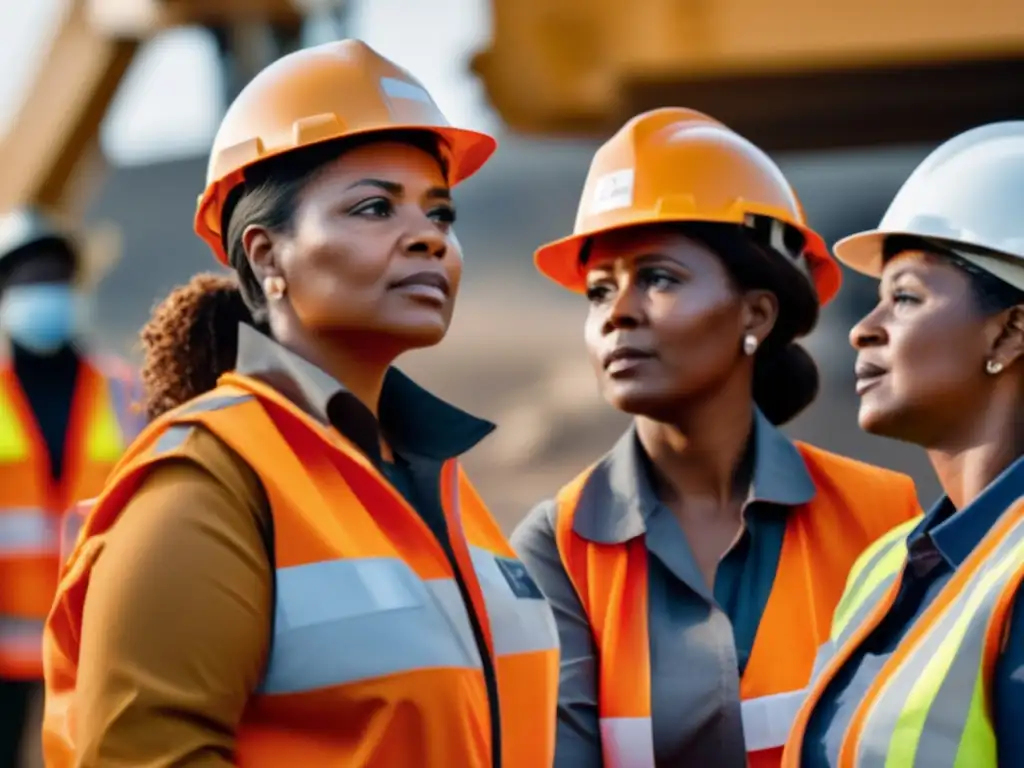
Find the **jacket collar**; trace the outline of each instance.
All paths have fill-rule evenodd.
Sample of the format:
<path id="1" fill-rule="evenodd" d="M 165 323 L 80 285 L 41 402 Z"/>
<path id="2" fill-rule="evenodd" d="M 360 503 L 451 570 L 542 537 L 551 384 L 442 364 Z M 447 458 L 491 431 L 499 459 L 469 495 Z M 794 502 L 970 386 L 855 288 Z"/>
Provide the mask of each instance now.
<path id="1" fill-rule="evenodd" d="M 1003 514 L 1021 498 L 1024 487 L 1024 458 L 1018 458 L 997 477 L 969 504 L 957 511 L 948 497 L 943 497 L 928 513 L 922 523 L 909 537 L 908 545 L 924 536 L 929 535 L 940 553 L 953 570 L 961 565 L 995 525 Z"/>
<path id="2" fill-rule="evenodd" d="M 379 444 L 382 432 L 397 452 L 445 461 L 468 451 L 494 430 L 494 424 L 473 416 L 429 393 L 396 368 L 390 368 L 385 377 L 379 409 L 380 421 L 343 385 L 321 369 L 246 324 L 240 324 L 236 372 L 271 386 L 300 409 L 322 423 L 336 428 L 375 461 L 380 462 Z"/>
<path id="3" fill-rule="evenodd" d="M 646 533 L 648 519 L 660 503 L 651 481 L 649 461 L 640 444 L 634 426 L 625 433 L 611 451 L 597 463 L 584 486 L 574 519 L 574 532 L 595 543 L 613 544 L 622 543 Z M 747 503 L 762 502 L 782 507 L 792 507 L 807 503 L 815 496 L 816 488 L 804 461 L 796 446 L 760 412 L 756 410 L 753 435 L 755 455 L 754 475 Z"/>

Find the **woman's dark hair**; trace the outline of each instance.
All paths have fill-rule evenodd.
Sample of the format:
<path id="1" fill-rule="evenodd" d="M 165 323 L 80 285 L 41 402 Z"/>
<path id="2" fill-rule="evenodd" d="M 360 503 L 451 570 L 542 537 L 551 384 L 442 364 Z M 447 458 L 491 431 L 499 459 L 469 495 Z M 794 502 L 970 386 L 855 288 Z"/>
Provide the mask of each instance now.
<path id="1" fill-rule="evenodd" d="M 436 136 L 425 131 L 410 130 L 375 134 L 326 142 L 267 160 L 245 170 L 245 182 L 230 193 L 221 216 L 224 244 L 234 275 L 201 274 L 175 290 L 157 306 L 141 333 L 144 361 L 141 374 L 146 393 L 145 412 L 152 419 L 215 387 L 220 375 L 235 368 L 239 322 L 248 324 L 270 335 L 265 295 L 245 255 L 241 237 L 248 226 L 256 224 L 281 233 L 289 231 L 302 191 L 318 171 L 341 154 L 362 145 L 388 140 L 411 144 L 435 156 L 447 177 L 447 164 Z"/>
<path id="2" fill-rule="evenodd" d="M 1013 306 L 1024 304 L 1024 292 L 962 258 L 952 251 L 938 244 L 918 237 L 900 235 L 886 238 L 883 245 L 883 263 L 905 251 L 922 251 L 938 255 L 948 260 L 966 274 L 977 310 L 983 315 L 995 314 Z"/>
<path id="3" fill-rule="evenodd" d="M 783 230 L 783 245 L 787 253 L 775 252 L 768 246 L 770 221 L 764 220 L 753 230 L 732 225 L 709 223 L 692 223 L 684 226 L 684 233 L 701 242 L 718 255 L 740 290 L 768 290 L 777 297 L 778 315 L 772 330 L 755 353 L 753 379 L 753 398 L 759 409 L 772 424 L 781 425 L 791 421 L 814 401 L 819 391 L 820 379 L 817 365 L 806 350 L 794 340 L 811 332 L 817 324 L 820 306 L 815 288 L 809 278 L 801 274 L 792 260 L 792 254 L 802 254 L 805 242 L 803 235 L 796 228 L 785 226 Z"/>

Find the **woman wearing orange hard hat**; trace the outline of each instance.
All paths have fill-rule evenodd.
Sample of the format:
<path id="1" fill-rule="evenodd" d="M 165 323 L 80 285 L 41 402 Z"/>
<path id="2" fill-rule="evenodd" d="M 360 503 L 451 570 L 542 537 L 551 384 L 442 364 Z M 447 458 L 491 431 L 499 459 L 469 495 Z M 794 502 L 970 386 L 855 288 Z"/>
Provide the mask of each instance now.
<path id="1" fill-rule="evenodd" d="M 47 766 L 189 765 L 537 768 L 552 762 L 557 679 L 557 634 L 549 609 L 459 466 L 458 458 L 493 428 L 432 396 L 391 366 L 400 353 L 437 344 L 448 328 L 462 270 L 450 188 L 480 169 L 496 147 L 492 137 L 450 127 L 418 80 L 358 41 L 342 41 L 290 54 L 263 70 L 231 105 L 216 137 L 195 229 L 235 277 L 200 275 L 168 296 L 143 331 L 148 412 L 154 421 L 127 453 L 90 511 L 63 575 L 45 635 L 47 695 L 43 745 Z"/>
<path id="2" fill-rule="evenodd" d="M 664 108 L 634 117 L 596 153 L 586 182 L 573 235 L 538 249 L 535 262 L 544 275 L 590 301 L 584 336 L 604 395 L 614 407 L 634 416 L 634 425 L 608 454 L 532 511 L 513 535 L 513 544 L 553 606 L 562 646 L 556 766 L 631 768 L 777 766 L 793 716 L 802 702 L 817 647 L 828 639 L 829 622 L 853 561 L 878 533 L 915 515 L 919 508 L 910 478 L 791 441 L 778 429 L 813 401 L 819 384 L 813 360 L 793 340 L 812 331 L 820 309 L 838 290 L 841 275 L 820 237 L 807 226 L 798 199 L 780 170 L 762 151 L 715 119 L 688 109 Z"/>

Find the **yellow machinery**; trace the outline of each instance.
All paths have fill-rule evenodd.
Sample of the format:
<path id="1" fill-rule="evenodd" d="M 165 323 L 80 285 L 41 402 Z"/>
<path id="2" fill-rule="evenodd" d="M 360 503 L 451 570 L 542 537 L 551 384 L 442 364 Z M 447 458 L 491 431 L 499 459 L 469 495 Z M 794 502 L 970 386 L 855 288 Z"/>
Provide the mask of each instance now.
<path id="1" fill-rule="evenodd" d="M 472 63 L 497 110 L 512 129 L 531 134 L 607 135 L 636 112 L 670 103 L 707 111 L 771 150 L 804 149 L 941 140 L 965 128 L 988 121 L 1024 117 L 1024 4 L 1019 0 L 769 0 L 493 0 L 493 42 Z"/>
<path id="2" fill-rule="evenodd" d="M 634 112 L 666 104 L 688 105 L 714 114 L 769 149 L 817 148 L 942 139 L 973 124 L 1021 115 L 1024 103 L 1024 14 L 1020 0 L 829 0 L 494 0 L 492 45 L 472 62 L 497 110 L 513 130 L 530 134 L 606 136 Z M 0 144 L 0 208 L 30 201 L 76 215 L 97 169 L 96 137 L 101 120 L 140 43 L 159 29 L 182 24 L 203 24 L 222 31 L 251 21 L 295 28 L 315 0 L 69 0 L 70 7 L 10 132 Z"/>

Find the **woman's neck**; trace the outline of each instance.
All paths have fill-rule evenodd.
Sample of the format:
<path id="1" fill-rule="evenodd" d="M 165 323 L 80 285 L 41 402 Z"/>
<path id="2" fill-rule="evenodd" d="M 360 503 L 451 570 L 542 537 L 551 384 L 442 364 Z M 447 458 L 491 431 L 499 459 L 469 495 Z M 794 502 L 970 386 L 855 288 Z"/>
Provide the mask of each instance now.
<path id="1" fill-rule="evenodd" d="M 982 414 L 938 446 L 927 449 L 929 459 L 946 495 L 957 509 L 962 509 L 974 501 L 988 485 L 1024 453 L 1024 420 L 1018 415 L 1015 393 L 995 393 L 988 401 L 988 406 Z"/>
<path id="2" fill-rule="evenodd" d="M 379 405 L 384 379 L 395 355 L 381 355 L 381 347 L 370 342 L 362 344 L 350 337 L 344 345 L 337 343 L 337 339 L 315 338 L 304 336 L 280 340 L 283 345 L 321 369 L 341 384 L 369 410 L 375 417 L 379 418 Z"/>
<path id="3" fill-rule="evenodd" d="M 644 417 L 637 417 L 637 433 L 642 446 L 663 480 L 677 499 L 697 499 L 724 508 L 739 497 L 745 497 L 752 475 L 749 446 L 753 428 L 754 407 L 748 396 L 740 399 L 723 390 L 716 396 L 693 406 L 671 423 L 657 421 Z"/>

